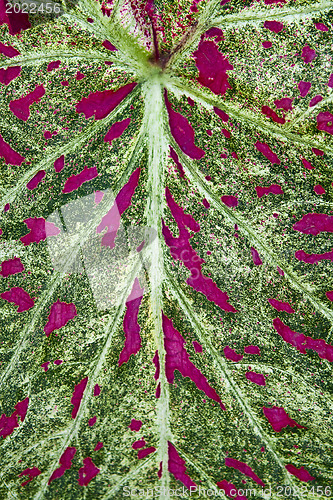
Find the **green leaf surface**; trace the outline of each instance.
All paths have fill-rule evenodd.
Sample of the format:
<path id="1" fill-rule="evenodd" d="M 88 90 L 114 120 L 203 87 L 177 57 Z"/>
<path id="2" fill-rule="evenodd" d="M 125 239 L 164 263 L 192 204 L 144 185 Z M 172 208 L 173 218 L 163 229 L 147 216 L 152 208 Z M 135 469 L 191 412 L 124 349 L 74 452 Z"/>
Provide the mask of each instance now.
<path id="1" fill-rule="evenodd" d="M 332 428 L 333 296 L 332 113 L 332 1 L 261 1 L 119 0 L 109 4 L 94 0 L 81 0 L 77 4 L 63 1 L 61 16 L 8 14 L 0 3 L 0 208 L 0 304 L 1 308 L 0 347 L 0 499 L 84 499 L 157 498 L 164 500 L 179 498 L 330 498 L 333 487 Z"/>

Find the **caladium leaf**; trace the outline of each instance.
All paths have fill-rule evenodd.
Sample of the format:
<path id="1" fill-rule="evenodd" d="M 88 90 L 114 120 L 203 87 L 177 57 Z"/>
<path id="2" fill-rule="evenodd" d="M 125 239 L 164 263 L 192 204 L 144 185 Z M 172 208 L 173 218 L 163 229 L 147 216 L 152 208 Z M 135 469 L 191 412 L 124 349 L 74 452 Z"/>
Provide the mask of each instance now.
<path id="1" fill-rule="evenodd" d="M 332 1 L 312 1 L 160 0 L 84 0 L 62 3 L 55 14 L 10 11 L 10 2 L 0 1 L 0 163 L 1 173 L 0 258 L 1 352 L 0 381 L 1 499 L 108 499 L 153 497 L 163 499 L 214 496 L 234 499 L 331 496 L 332 480 L 333 245 L 332 162 L 333 144 Z"/>

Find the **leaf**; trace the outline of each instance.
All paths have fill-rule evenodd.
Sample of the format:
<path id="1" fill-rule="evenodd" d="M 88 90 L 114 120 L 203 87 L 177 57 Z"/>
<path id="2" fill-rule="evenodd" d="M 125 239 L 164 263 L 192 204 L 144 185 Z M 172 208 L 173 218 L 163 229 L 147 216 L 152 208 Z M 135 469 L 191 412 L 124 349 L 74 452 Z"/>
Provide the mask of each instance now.
<path id="1" fill-rule="evenodd" d="M 0 272 L 1 338 L 0 391 L 1 499 L 109 499 L 154 497 L 163 500 L 185 497 L 263 498 L 331 496 L 332 487 L 333 219 L 331 162 L 333 151 L 332 1 L 192 1 L 83 0 L 62 3 L 59 14 L 7 13 L 9 2 L 0 2 L 0 197 Z"/>

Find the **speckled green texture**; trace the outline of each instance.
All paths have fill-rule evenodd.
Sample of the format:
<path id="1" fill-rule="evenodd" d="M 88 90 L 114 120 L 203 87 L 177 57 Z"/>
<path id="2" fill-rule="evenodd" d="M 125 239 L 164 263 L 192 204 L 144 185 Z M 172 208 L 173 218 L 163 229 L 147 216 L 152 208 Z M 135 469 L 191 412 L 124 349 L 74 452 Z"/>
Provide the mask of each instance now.
<path id="1" fill-rule="evenodd" d="M 21 54 L 11 59 L 1 55 L 0 68 L 22 65 L 21 75 L 6 86 L 0 84 L 0 134 L 26 161 L 17 167 L 0 160 L 1 229 L 0 262 L 19 256 L 26 270 L 0 280 L 0 293 L 20 286 L 36 300 L 33 309 L 18 314 L 16 305 L 1 299 L 0 390 L 1 414 L 11 415 L 17 402 L 30 397 L 26 419 L 6 438 L 0 437 L 0 499 L 101 500 L 126 498 L 126 491 L 133 490 L 132 498 L 143 498 L 147 490 L 163 486 L 167 492 L 154 495 L 162 500 L 178 499 L 175 489 L 184 487 L 168 470 L 167 440 L 174 444 L 193 482 L 208 490 L 224 479 L 238 488 L 257 490 L 255 498 L 321 498 L 328 498 L 333 487 L 332 422 L 332 364 L 310 349 L 304 355 L 281 338 L 271 323 L 277 316 L 293 330 L 333 344 L 333 307 L 325 293 L 333 289 L 333 261 L 308 264 L 295 259 L 296 250 L 319 254 L 333 250 L 332 233 L 302 234 L 291 227 L 307 213 L 333 214 L 332 137 L 316 128 L 317 113 L 332 110 L 332 89 L 327 85 L 332 69 L 332 1 L 300 1 L 268 6 L 262 2 L 202 0 L 189 18 L 191 0 L 157 0 L 160 53 L 171 57 L 163 70 L 153 60 L 149 25 L 139 26 L 128 2 L 115 0 L 110 17 L 103 16 L 99 0 L 83 0 L 76 5 L 63 2 L 65 14 L 57 18 L 31 17 L 32 28 L 11 37 L 5 24 L 0 27 L 1 43 L 15 47 Z M 237 313 L 227 313 L 185 283 L 190 273 L 179 261 L 173 260 L 162 236 L 161 217 L 176 236 L 179 232 L 164 198 L 166 185 L 179 205 L 199 223 L 200 229 L 189 241 L 204 262 L 201 270 L 226 292 Z M 111 279 L 95 256 L 96 247 L 90 243 L 102 218 L 134 170 L 141 167 L 141 176 L 130 206 L 123 214 L 118 238 L 125 253 Z M 166 382 L 162 310 L 185 339 L 189 357 L 220 396 L 226 412 L 176 370 L 174 385 Z M 223 38 L 217 45 L 234 69 L 228 72 L 230 87 L 224 95 L 217 95 L 197 82 L 198 72 L 192 55 L 198 48 L 202 34 L 212 27 L 223 29 Z M 136 275 L 145 290 L 138 315 L 142 347 L 119 368 L 118 361 L 124 342 L 123 321 L 126 301 Z M 74 105 L 94 91 L 113 90 L 132 82 L 139 84 L 108 116 L 98 121 L 77 113 Z M 206 152 L 200 161 L 185 156 L 171 134 L 162 89 L 166 88 L 174 110 L 182 113 L 193 127 L 196 145 Z M 28 232 L 24 220 L 32 216 L 51 220 L 67 210 L 69 237 L 63 245 L 54 237 L 26 246 L 19 239 Z M 76 305 L 77 316 L 47 338 L 43 330 L 52 304 L 58 300 Z M 8 104 L 43 84 L 46 96 L 31 106 L 29 119 L 24 123 L 11 112 Z M 262 412 L 263 406 L 283 407 L 291 418 L 307 429 L 287 427 L 276 433 Z M 286 124 L 279 125 L 261 113 L 262 105 L 275 109 L 274 100 L 293 97 L 292 110 L 285 112 Z M 98 176 L 68 194 L 61 193 L 67 178 L 86 167 L 97 167 Z M 248 464 L 272 492 L 267 497 L 252 479 L 224 464 L 227 456 Z M 70 469 L 48 486 L 48 481 L 68 445 L 78 449 Z M 78 485 L 78 471 L 88 455 L 101 472 L 86 486 Z M 139 259 L 133 249 L 144 227 L 154 228 L 157 235 Z M 71 419 L 73 389 L 86 376 L 89 381 L 76 419 Z M 111 145 L 102 140 L 112 124 L 131 116 L 131 124 Z M 247 354 L 237 363 L 224 357 L 225 345 L 242 355 L 246 345 L 259 345 L 261 356 Z M 131 443 L 142 438 L 157 451 L 140 461 Z M 153 357 L 158 349 L 161 366 L 161 397 L 156 400 Z M 253 146 L 258 141 L 268 144 L 282 162 L 274 165 Z M 286 464 L 304 468 L 316 479 L 307 483 L 286 472 Z M 254 187 L 279 184 L 285 194 L 258 197 Z M 106 194 L 95 210 L 79 209 L 78 202 L 87 203 L 97 190 Z M 37 466 L 42 473 L 22 488 L 19 472 Z M 278 312 L 268 303 L 270 297 L 290 303 L 296 313 Z M 266 386 L 259 386 L 245 379 L 249 369 L 266 376 Z M 25 186 L 39 170 L 46 170 L 46 176 L 33 191 Z M 305 44 L 316 50 L 316 58 L 306 65 L 300 55 Z M 266 20 L 282 21 L 284 29 L 277 34 L 263 27 Z M 186 173 L 182 178 L 168 152 L 172 145 Z M 313 83 L 308 96 L 301 98 L 297 86 L 301 80 Z M 220 201 L 223 195 L 238 196 L 238 206 L 230 209 Z M 213 111 L 214 105 L 228 113 L 230 120 L 225 124 Z M 264 264 L 255 266 L 249 248 L 256 248 Z M 65 154 L 65 168 L 55 173 L 54 161 Z M 128 428 L 132 418 L 143 421 L 140 432 Z M 60 68 L 48 73 L 47 64 L 61 59 Z M 120 50 L 111 52 L 101 45 L 107 39 Z M 320 93 L 324 100 L 309 108 L 309 100 Z M 319 183 L 327 192 L 318 196 L 312 188 Z M 192 341 L 200 342 L 204 352 L 196 354 Z M 323 22 L 330 30 L 320 32 L 314 24 Z M 303 168 L 302 157 L 311 162 L 313 170 Z M 94 384 L 101 386 L 101 395 L 93 397 Z M 192 493 L 191 498 L 209 498 L 201 492 Z M 97 423 L 90 428 L 87 420 L 96 415 Z M 311 148 L 321 149 L 325 155 L 316 157 Z M 81 81 L 74 78 L 78 70 L 86 76 Z M 58 132 L 46 141 L 44 131 Z M 292 495 L 277 488 L 294 487 Z M 262 41 L 272 41 L 272 48 L 263 48 Z M 100 451 L 93 451 L 98 441 L 104 442 Z M 163 464 L 162 479 L 157 474 L 161 460 Z M 50 361 L 49 369 L 45 373 L 41 364 Z M 207 210 L 202 202 L 204 198 L 211 204 Z M 229 140 L 220 130 L 230 131 Z M 55 253 L 62 261 L 55 265 Z"/>

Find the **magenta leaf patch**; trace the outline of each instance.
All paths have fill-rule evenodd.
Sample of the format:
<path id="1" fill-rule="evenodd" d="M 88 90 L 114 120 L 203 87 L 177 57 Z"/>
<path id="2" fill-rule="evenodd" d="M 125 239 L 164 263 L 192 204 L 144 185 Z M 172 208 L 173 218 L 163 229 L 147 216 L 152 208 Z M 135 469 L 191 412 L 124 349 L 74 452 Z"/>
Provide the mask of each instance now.
<path id="1" fill-rule="evenodd" d="M 71 404 L 75 407 L 73 407 L 71 415 L 73 419 L 75 419 L 79 410 L 81 403 L 82 398 L 88 381 L 88 377 L 86 377 L 80 381 L 75 387 L 72 395 L 71 402 Z"/>
<path id="2" fill-rule="evenodd" d="M 138 313 L 144 291 L 140 286 L 139 280 L 136 278 L 133 285 L 131 293 L 128 297 L 126 303 L 126 311 L 123 323 L 123 327 L 125 335 L 125 344 L 123 349 L 120 354 L 118 363 L 119 367 L 122 363 L 127 362 L 132 354 L 136 354 L 139 350 L 141 346 L 140 327 L 138 323 Z"/>
<path id="3" fill-rule="evenodd" d="M 38 102 L 44 96 L 45 92 L 43 85 L 37 86 L 33 91 L 22 97 L 18 99 L 11 101 L 9 107 L 16 117 L 24 121 L 27 121 L 30 115 L 30 107 L 33 103 Z"/>
<path id="4" fill-rule="evenodd" d="M 86 500 L 157 497 L 168 500 L 180 497 L 249 500 L 253 498 L 329 497 L 333 490 L 331 463 L 333 328 L 333 141 L 333 55 L 332 32 L 333 7 L 330 1 L 146 0 L 91 0 L 43 3 L 32 13 L 34 2 L 0 0 L 0 403 L 1 478 L 0 498 Z"/>
<path id="5" fill-rule="evenodd" d="M 48 320 L 44 328 L 44 331 L 47 337 L 55 330 L 62 328 L 64 326 L 72 319 L 77 315 L 75 304 L 71 303 L 67 304 L 66 302 L 61 302 L 58 298 L 58 301 L 52 304 L 50 312 L 48 318 Z"/>
<path id="6" fill-rule="evenodd" d="M 38 243 L 44 240 L 48 237 L 57 235 L 60 233 L 60 229 L 53 224 L 47 221 L 43 217 L 39 218 L 35 217 L 36 218 L 30 218 L 23 220 L 29 230 L 31 231 L 21 238 L 20 239 L 25 246 L 29 245 L 34 242 Z"/>
<path id="7" fill-rule="evenodd" d="M 1 269 L 0 273 L 3 277 L 7 277 L 10 275 L 12 275 L 23 272 L 25 268 L 21 261 L 20 257 L 15 257 L 15 258 L 4 261 L 1 264 Z"/>
<path id="8" fill-rule="evenodd" d="M 60 467 L 54 470 L 48 482 L 49 485 L 52 481 L 61 477 L 64 475 L 65 471 L 70 469 L 72 465 L 72 461 L 77 451 L 75 447 L 67 447 L 63 454 L 62 455 L 59 460 Z"/>
<path id="9" fill-rule="evenodd" d="M 163 320 L 164 342 L 166 353 L 166 378 L 171 385 L 174 381 L 175 374 L 174 376 L 175 369 L 179 371 L 183 377 L 189 377 L 195 384 L 202 391 L 210 398 L 219 403 L 222 409 L 226 409 L 217 393 L 209 384 L 207 380 L 197 367 L 190 361 L 189 356 L 184 346 L 185 341 L 179 332 L 174 327 L 172 321 L 163 314 L 162 318 Z"/>
<path id="10" fill-rule="evenodd" d="M 196 66 L 199 71 L 199 75 L 197 79 L 200 84 L 208 88 L 216 94 L 224 95 L 229 88 L 231 87 L 228 81 L 228 76 L 227 72 L 234 69 L 227 59 L 219 50 L 215 42 L 202 40 L 197 51 L 193 53 L 193 58 L 194 56 Z"/>
<path id="11" fill-rule="evenodd" d="M 21 484 L 22 488 L 36 477 L 41 474 L 41 471 L 36 467 L 31 467 L 33 468 L 28 468 L 22 471 L 18 476 L 19 477 L 25 476 L 29 476 L 29 479 L 28 479 L 22 483 Z"/>
<path id="12" fill-rule="evenodd" d="M 2 299 L 6 300 L 6 301 L 14 303 L 18 307 L 17 311 L 18 313 L 26 311 L 34 307 L 34 300 L 30 297 L 29 293 L 20 287 L 13 287 L 8 292 L 4 292 L 0 295 Z"/>
<path id="13" fill-rule="evenodd" d="M 178 452 L 174 445 L 170 442 L 168 442 L 168 469 L 174 477 L 185 485 L 188 489 L 196 487 L 196 485 L 189 476 L 186 472 L 186 468 L 185 461 L 180 457 Z"/>
<path id="14" fill-rule="evenodd" d="M 170 130 L 175 140 L 179 146 L 182 151 L 188 156 L 193 159 L 199 160 L 205 155 L 204 151 L 195 145 L 194 135 L 194 131 L 192 127 L 189 123 L 187 119 L 181 114 L 173 110 L 167 96 L 166 90 L 165 92 L 165 102 L 169 117 L 169 122 Z"/>
<path id="15" fill-rule="evenodd" d="M 79 473 L 79 477 L 78 482 L 80 486 L 87 486 L 90 482 L 100 471 L 100 469 L 96 467 L 91 458 L 87 457 L 87 458 L 83 459 L 83 467 L 80 468 L 78 472 Z"/>
<path id="16" fill-rule="evenodd" d="M 126 85 L 115 91 L 110 90 L 100 91 L 90 94 L 87 98 L 83 98 L 76 106 L 76 113 L 84 113 L 86 119 L 95 116 L 95 120 L 100 120 L 106 117 L 112 110 L 116 108 L 121 101 L 133 90 L 137 83 L 132 83 Z"/>
<path id="17" fill-rule="evenodd" d="M 265 416 L 268 420 L 275 432 L 280 432 L 284 428 L 288 426 L 292 427 L 305 428 L 307 427 L 302 426 L 296 422 L 291 418 L 289 416 L 286 412 L 283 407 L 277 407 L 273 406 L 272 408 L 263 407 L 263 412 Z"/>
<path id="18" fill-rule="evenodd" d="M 265 485 L 261 479 L 255 474 L 251 467 L 246 464 L 245 463 L 232 458 L 226 457 L 225 460 L 225 464 L 227 467 L 231 467 L 235 469 L 240 471 L 240 472 L 254 480 L 259 485 L 264 487 Z"/>

